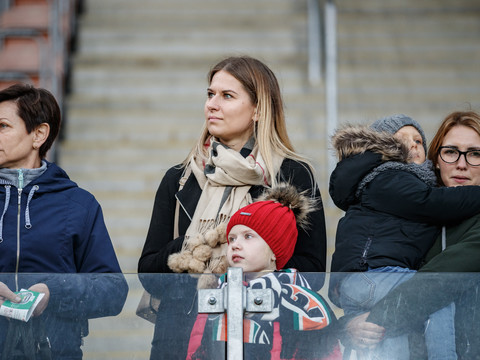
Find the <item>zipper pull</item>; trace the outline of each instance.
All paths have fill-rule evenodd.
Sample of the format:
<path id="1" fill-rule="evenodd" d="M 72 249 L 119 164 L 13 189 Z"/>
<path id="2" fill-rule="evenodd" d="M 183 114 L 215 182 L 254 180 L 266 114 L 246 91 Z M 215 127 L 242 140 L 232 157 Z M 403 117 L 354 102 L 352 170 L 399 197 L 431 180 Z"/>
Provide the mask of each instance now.
<path id="1" fill-rule="evenodd" d="M 23 189 L 23 186 L 24 178 L 22 169 L 17 169 L 18 175 L 18 188 Z"/>
<path id="2" fill-rule="evenodd" d="M 24 180 L 22 168 L 17 170 L 18 174 L 18 205 L 22 204 L 21 203 L 21 195 L 23 188 L 23 184 Z"/>

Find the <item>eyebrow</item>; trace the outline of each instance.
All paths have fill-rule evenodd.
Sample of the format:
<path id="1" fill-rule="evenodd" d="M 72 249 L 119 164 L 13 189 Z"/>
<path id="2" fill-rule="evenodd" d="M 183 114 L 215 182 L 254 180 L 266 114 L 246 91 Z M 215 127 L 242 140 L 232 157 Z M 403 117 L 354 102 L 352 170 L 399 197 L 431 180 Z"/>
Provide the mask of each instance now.
<path id="1" fill-rule="evenodd" d="M 466 151 L 475 150 L 480 150 L 480 146 L 470 146 L 469 148 L 468 146 Z M 443 147 L 447 147 L 454 148 L 458 150 L 459 150 L 459 146 L 455 145 L 443 145 Z"/>
<path id="2" fill-rule="evenodd" d="M 230 93 L 239 94 L 236 91 L 228 89 L 224 90 L 221 90 L 222 93 Z M 213 89 L 209 87 L 208 89 L 207 87 L 207 91 L 213 91 L 211 92 L 215 91 Z"/>

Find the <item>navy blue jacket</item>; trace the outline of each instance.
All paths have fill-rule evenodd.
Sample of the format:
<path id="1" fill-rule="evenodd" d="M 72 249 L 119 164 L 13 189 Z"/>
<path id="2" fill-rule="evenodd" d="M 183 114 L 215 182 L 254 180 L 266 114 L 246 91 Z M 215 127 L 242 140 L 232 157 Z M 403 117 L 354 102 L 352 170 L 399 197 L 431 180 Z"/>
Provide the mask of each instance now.
<path id="1" fill-rule="evenodd" d="M 47 308 L 42 315 L 52 347 L 52 351 L 54 359 L 81 359 L 82 353 L 80 348 L 83 336 L 88 334 L 88 319 L 116 315 L 122 310 L 128 290 L 127 284 L 121 270 L 105 225 L 101 208 L 94 196 L 77 186 L 62 169 L 52 163 L 47 163 L 47 170 L 21 190 L 3 180 L 0 186 L 0 279 L 14 291 L 42 282 L 47 284 L 50 292 L 50 300 Z M 0 349 L 3 348 L 3 342 L 8 324 L 6 318 L 0 317 Z"/>

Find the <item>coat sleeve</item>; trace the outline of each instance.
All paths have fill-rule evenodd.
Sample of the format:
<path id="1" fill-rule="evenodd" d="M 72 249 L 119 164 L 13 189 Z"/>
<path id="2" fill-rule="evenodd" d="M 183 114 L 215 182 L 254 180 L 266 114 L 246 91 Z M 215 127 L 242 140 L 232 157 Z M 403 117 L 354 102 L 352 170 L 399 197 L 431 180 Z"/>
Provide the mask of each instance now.
<path id="1" fill-rule="evenodd" d="M 307 191 L 307 196 L 313 196 L 317 202 L 317 210 L 309 214 L 309 226 L 307 230 L 299 229 L 297 243 L 292 257 L 287 263 L 285 268 L 294 268 L 303 272 L 326 272 L 326 231 L 324 211 L 321 196 L 313 174 L 306 165 L 292 160 L 285 160 L 281 169 L 283 181 L 288 181 L 300 191 Z M 320 284 L 309 279 L 315 289 Z"/>
<path id="2" fill-rule="evenodd" d="M 374 210 L 405 218 L 409 220 L 437 225 L 456 222 L 469 218 L 480 212 L 480 186 L 444 187 L 430 187 L 414 175 L 405 171 L 393 170 L 380 174 L 369 184 L 367 189 L 362 196 L 363 205 Z"/>
<path id="3" fill-rule="evenodd" d="M 122 273 L 111 241 L 105 225 L 101 207 L 92 195 L 88 195 L 86 205 L 86 220 L 82 227 L 83 231 L 79 232 L 74 241 L 73 253 L 77 269 L 77 274 L 49 274 L 46 282 L 50 292 L 50 300 L 49 307 L 53 308 L 59 316 L 79 318 L 92 318 L 117 315 L 122 309 L 128 293 L 128 285 Z"/>
<path id="4" fill-rule="evenodd" d="M 167 171 L 156 193 L 150 224 L 146 239 L 141 256 L 139 260 L 138 269 L 138 273 L 172 273 L 167 264 L 169 255 L 180 251 L 183 243 L 183 235 L 173 240 L 174 232 L 174 222 L 176 203 L 175 195 L 178 190 L 180 178 L 183 170 L 178 167 L 173 167 Z"/>

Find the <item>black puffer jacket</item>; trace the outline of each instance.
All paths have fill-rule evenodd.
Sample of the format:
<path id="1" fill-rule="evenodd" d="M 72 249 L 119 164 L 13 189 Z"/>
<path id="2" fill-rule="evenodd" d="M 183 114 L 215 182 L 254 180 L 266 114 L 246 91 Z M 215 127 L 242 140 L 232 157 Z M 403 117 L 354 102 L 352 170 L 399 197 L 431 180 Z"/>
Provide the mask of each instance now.
<path id="1" fill-rule="evenodd" d="M 439 225 L 464 219 L 480 212 L 480 187 L 439 188 L 434 186 L 430 161 L 422 165 L 407 164 L 408 150 L 390 135 L 376 132 L 366 127 L 350 126 L 338 131 L 333 138 L 333 144 L 342 160 L 337 165 L 330 178 L 330 194 L 335 204 L 347 213 L 340 220 L 337 228 L 335 250 L 332 260 L 332 272 L 355 272 L 383 266 L 399 266 L 417 270 L 421 265 L 424 257 L 432 245 L 439 231 Z M 338 284 L 334 276 L 331 289 Z"/>

